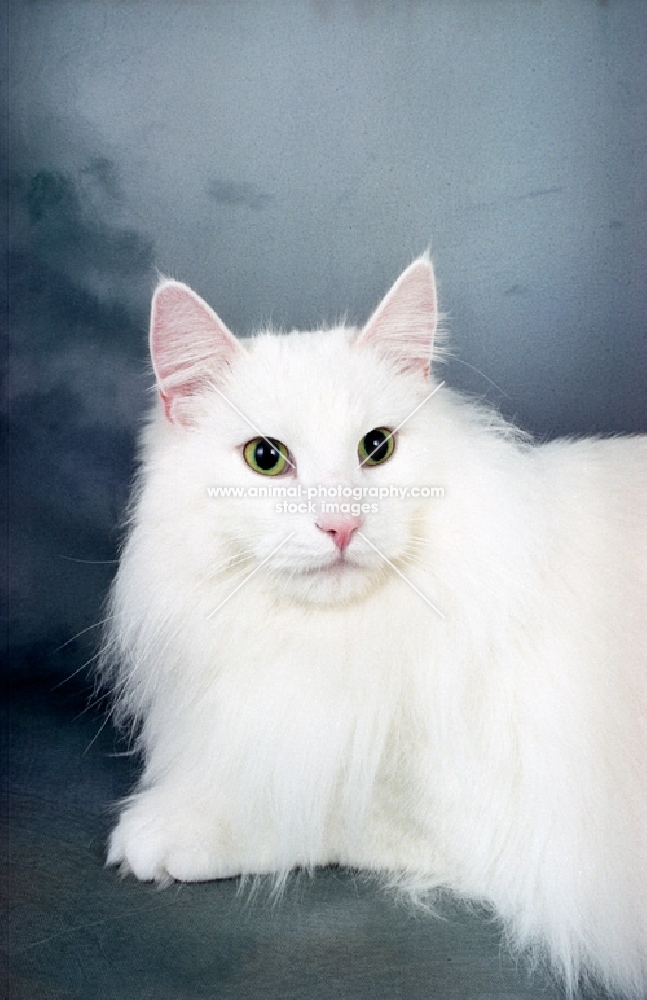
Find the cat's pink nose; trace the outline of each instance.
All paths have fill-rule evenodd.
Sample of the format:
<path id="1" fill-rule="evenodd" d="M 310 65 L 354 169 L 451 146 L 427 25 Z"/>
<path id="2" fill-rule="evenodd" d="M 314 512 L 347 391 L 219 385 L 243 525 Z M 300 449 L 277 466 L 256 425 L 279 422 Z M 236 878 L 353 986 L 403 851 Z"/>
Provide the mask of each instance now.
<path id="1" fill-rule="evenodd" d="M 363 520 L 360 516 L 356 516 L 347 514 L 322 514 L 315 525 L 322 531 L 330 535 L 338 549 L 342 554 L 349 544 L 354 532 L 361 527 Z"/>

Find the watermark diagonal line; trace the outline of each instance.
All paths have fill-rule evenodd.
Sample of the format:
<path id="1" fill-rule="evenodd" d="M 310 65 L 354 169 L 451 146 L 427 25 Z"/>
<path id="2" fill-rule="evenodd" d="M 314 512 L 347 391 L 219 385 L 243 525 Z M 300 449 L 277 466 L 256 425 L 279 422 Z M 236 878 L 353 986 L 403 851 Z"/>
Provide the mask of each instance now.
<path id="1" fill-rule="evenodd" d="M 276 447 L 245 414 L 215 385 L 209 380 L 207 384 L 243 419 L 257 434 L 261 438 L 272 448 Z M 286 461 L 296 472 L 296 467 L 287 454 L 284 454 Z"/>
<path id="2" fill-rule="evenodd" d="M 208 620 L 220 610 L 228 600 L 232 598 L 240 589 L 246 585 L 249 581 L 279 550 L 295 533 L 292 532 L 282 540 L 241 582 L 220 602 L 218 606 L 211 611 L 207 616 L 206 620 Z"/>
<path id="3" fill-rule="evenodd" d="M 397 575 L 433 609 L 444 621 L 446 617 L 405 575 L 382 553 L 380 549 L 371 542 L 361 531 L 357 531 L 357 535 L 363 539 L 394 571 Z"/>
<path id="4" fill-rule="evenodd" d="M 446 383 L 443 379 L 431 392 L 387 435 L 387 440 L 394 437 L 395 433 L 409 420 L 413 417 L 418 410 Z M 360 468 L 365 465 L 378 450 L 382 447 L 384 442 L 381 442 L 371 453 L 364 458 L 360 464 Z"/>

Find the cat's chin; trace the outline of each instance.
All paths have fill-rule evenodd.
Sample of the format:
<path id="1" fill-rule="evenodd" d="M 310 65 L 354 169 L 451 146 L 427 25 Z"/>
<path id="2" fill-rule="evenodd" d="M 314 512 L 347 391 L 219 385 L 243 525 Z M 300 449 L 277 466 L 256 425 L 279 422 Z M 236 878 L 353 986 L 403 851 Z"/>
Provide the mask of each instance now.
<path id="1" fill-rule="evenodd" d="M 378 585 L 382 575 L 376 569 L 345 560 L 338 560 L 332 563 L 302 568 L 280 577 L 280 586 L 283 596 L 292 601 L 328 606 L 344 604 L 362 599 Z"/>

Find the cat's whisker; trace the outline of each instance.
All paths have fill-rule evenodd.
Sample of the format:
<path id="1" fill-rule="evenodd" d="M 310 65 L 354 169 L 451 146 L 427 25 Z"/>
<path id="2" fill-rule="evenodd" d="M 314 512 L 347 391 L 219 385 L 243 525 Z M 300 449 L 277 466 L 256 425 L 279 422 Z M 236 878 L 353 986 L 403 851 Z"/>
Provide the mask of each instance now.
<path id="1" fill-rule="evenodd" d="M 457 363 L 469 368 L 483 378 L 495 388 L 506 398 L 512 398 L 500 386 L 480 369 L 473 365 L 461 359 L 452 351 L 451 358 L 446 359 L 452 364 Z"/>
<path id="2" fill-rule="evenodd" d="M 88 699 L 88 701 L 84 708 L 74 716 L 74 721 L 78 720 L 88 713 L 92 712 L 99 705 L 104 702 L 109 698 L 108 694 L 104 692 L 104 693 L 96 695 Z"/>
<path id="3" fill-rule="evenodd" d="M 66 676 L 51 688 L 51 692 L 54 692 L 64 685 L 68 683 L 79 674 L 88 669 L 90 665 L 98 661 L 101 656 L 101 652 L 99 651 L 87 659 L 75 670 Z"/>
<path id="4" fill-rule="evenodd" d="M 115 565 L 119 563 L 120 559 L 95 560 L 72 557 L 59 553 L 58 557 L 66 561 L 84 565 Z"/>
<path id="5" fill-rule="evenodd" d="M 53 650 L 54 654 L 58 653 L 80 637 L 94 629 L 102 627 L 110 621 L 113 616 L 109 616 L 86 627 L 75 634 Z"/>
<path id="6" fill-rule="evenodd" d="M 82 756 L 85 756 L 96 742 L 108 724 L 113 715 L 114 708 L 111 708 L 106 714 L 106 715 L 98 730 L 83 752 Z"/>

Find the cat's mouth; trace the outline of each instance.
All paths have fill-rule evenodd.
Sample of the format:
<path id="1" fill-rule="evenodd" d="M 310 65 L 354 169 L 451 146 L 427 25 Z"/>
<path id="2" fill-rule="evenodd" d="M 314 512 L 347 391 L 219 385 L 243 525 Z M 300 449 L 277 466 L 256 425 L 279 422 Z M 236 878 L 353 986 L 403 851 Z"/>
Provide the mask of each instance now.
<path id="1" fill-rule="evenodd" d="M 370 589 L 376 581 L 375 568 L 362 552 L 351 555 L 322 555 L 302 562 L 300 567 L 293 570 L 285 577 L 285 582 L 290 592 L 300 601 L 311 601 L 318 604 L 335 605 L 361 599 Z"/>
<path id="2" fill-rule="evenodd" d="M 326 561 L 309 567 L 302 570 L 302 574 L 306 576 L 323 576 L 327 575 L 336 576 L 342 575 L 346 573 L 363 569 L 363 565 L 345 553 L 340 554 Z"/>

